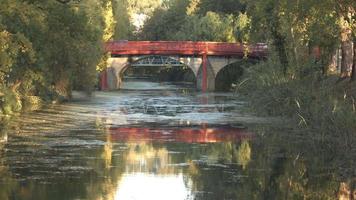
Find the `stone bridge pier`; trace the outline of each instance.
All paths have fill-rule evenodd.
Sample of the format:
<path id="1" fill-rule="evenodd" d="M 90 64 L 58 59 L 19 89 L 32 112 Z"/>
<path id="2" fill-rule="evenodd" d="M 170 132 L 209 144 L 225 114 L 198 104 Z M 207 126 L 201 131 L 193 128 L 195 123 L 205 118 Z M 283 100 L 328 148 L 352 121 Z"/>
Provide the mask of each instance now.
<path id="1" fill-rule="evenodd" d="M 213 91 L 215 90 L 215 79 L 219 71 L 226 66 L 239 60 L 240 58 L 227 57 L 219 56 L 183 56 L 169 56 L 169 58 L 174 60 L 190 68 L 194 74 L 196 78 L 196 86 L 198 90 Z M 107 82 L 100 85 L 105 85 L 104 89 L 113 90 L 117 90 L 121 88 L 123 75 L 125 70 L 129 67 L 142 59 L 149 57 L 147 56 L 122 56 L 118 57 L 112 57 L 107 60 L 108 66 L 105 72 L 104 70 L 106 80 L 101 80 Z"/>

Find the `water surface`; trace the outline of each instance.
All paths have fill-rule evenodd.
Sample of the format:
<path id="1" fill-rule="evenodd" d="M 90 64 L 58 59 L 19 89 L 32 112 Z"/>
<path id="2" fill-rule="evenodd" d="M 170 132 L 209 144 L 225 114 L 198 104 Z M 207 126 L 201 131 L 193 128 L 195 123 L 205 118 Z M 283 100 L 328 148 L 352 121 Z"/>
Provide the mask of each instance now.
<path id="1" fill-rule="evenodd" d="M 24 114 L 7 123 L 3 122 L 0 137 L 0 199 L 117 199 L 121 200 L 132 199 L 270 199 L 335 199 L 340 183 L 352 179 L 355 172 L 354 163 L 355 155 L 352 149 L 338 148 L 337 144 L 325 142 L 317 142 L 302 133 L 271 123 L 272 119 L 255 117 L 242 111 L 247 105 L 238 96 L 230 93 L 216 93 L 200 94 L 185 86 L 143 82 L 133 82 L 125 90 L 118 92 L 97 92 L 92 99 L 78 98 L 73 102 L 60 105 L 53 105 L 36 112 Z"/>

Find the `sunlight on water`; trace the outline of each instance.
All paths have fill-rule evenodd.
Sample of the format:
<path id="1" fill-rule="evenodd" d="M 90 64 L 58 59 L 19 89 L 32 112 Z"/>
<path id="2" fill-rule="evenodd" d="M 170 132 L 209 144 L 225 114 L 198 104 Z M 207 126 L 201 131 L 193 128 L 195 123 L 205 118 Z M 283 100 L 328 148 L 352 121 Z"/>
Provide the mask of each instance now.
<path id="1" fill-rule="evenodd" d="M 7 142 L 8 138 L 8 135 L 7 134 L 3 134 L 0 138 L 0 143 L 4 143 Z"/>
<path id="2" fill-rule="evenodd" d="M 133 174 L 124 174 L 118 186 L 115 198 L 115 200 L 146 200 L 150 199 L 155 200 L 184 200 L 193 199 L 190 192 L 185 183 L 184 179 L 183 174 L 173 175 L 162 175 L 139 173 Z"/>

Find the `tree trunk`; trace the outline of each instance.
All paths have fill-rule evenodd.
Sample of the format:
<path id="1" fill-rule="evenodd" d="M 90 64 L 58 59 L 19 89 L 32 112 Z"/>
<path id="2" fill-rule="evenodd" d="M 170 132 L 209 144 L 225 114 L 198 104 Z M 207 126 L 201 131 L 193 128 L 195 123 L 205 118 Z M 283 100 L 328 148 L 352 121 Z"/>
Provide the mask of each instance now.
<path id="1" fill-rule="evenodd" d="M 325 67 L 323 67 L 323 70 L 324 74 L 336 74 L 338 66 L 338 49 L 337 49 L 329 56 L 328 57 L 327 61 L 326 59 Z"/>
<path id="2" fill-rule="evenodd" d="M 287 74 L 288 66 L 289 65 L 286 47 L 286 39 L 279 30 L 280 26 L 278 15 L 271 20 L 271 32 L 273 40 L 274 45 L 277 51 L 279 60 L 282 66 L 283 74 L 285 75 Z"/>
<path id="3" fill-rule="evenodd" d="M 342 52 L 341 69 L 341 78 L 349 77 L 351 74 L 352 67 L 353 63 L 352 53 L 352 42 L 350 41 L 343 41 L 341 45 Z"/>
<path id="4" fill-rule="evenodd" d="M 282 66 L 283 74 L 285 75 L 287 74 L 288 66 L 289 64 L 286 50 L 286 46 L 285 44 L 286 42 L 284 36 L 283 36 L 275 30 L 271 32 L 273 33 L 272 34 L 274 39 L 274 44 L 277 50 L 278 56 Z"/>
<path id="5" fill-rule="evenodd" d="M 274 45 L 277 51 L 280 62 L 282 66 L 283 74 L 286 75 L 289 64 L 289 63 L 286 50 L 286 44 L 285 37 L 278 31 L 279 25 L 278 19 L 274 19 L 271 27 L 271 31 L 273 39 Z"/>
<path id="6" fill-rule="evenodd" d="M 353 61 L 352 70 L 351 77 L 351 81 L 356 81 L 356 36 L 354 36 L 353 39 Z"/>
<path id="7" fill-rule="evenodd" d="M 342 56 L 341 65 L 341 78 L 345 78 L 350 77 L 352 69 L 353 61 L 353 53 L 351 35 L 351 30 L 346 28 L 342 31 L 341 40 L 342 40 L 341 45 Z"/>
<path id="8" fill-rule="evenodd" d="M 285 36 L 281 33 L 281 27 L 280 20 L 278 14 L 277 12 L 276 14 L 276 7 L 278 7 L 278 1 L 274 2 L 276 3 L 270 4 L 265 8 L 265 12 L 270 14 L 266 17 L 269 22 L 269 24 L 270 30 L 274 45 L 278 54 L 279 59 L 282 66 L 282 70 L 284 75 L 286 76 L 289 65 L 286 46 L 286 40 Z"/>

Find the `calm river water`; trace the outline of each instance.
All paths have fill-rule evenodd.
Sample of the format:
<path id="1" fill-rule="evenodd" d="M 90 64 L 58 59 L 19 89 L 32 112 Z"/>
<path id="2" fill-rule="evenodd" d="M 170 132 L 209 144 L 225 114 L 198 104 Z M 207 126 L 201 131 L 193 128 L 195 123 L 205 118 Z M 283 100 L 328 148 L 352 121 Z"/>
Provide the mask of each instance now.
<path id="1" fill-rule="evenodd" d="M 308 134 L 298 132 L 281 126 L 281 123 L 269 123 L 277 120 L 258 118 L 242 112 L 247 105 L 235 95 L 228 93 L 215 93 L 203 94 L 197 93 L 187 87 L 145 82 L 132 82 L 125 85 L 126 89 L 132 89 L 118 92 L 97 92 L 92 99 L 77 98 L 74 102 L 51 106 L 35 112 L 24 114 L 8 122 L 3 122 L 0 129 L 0 200 L 15 199 L 29 199 L 40 200 L 44 199 L 65 200 L 79 199 L 106 200 L 144 200 L 238 199 L 336 199 L 340 184 L 354 177 L 355 170 L 354 165 L 355 155 L 331 142 L 321 142 L 308 138 Z"/>

